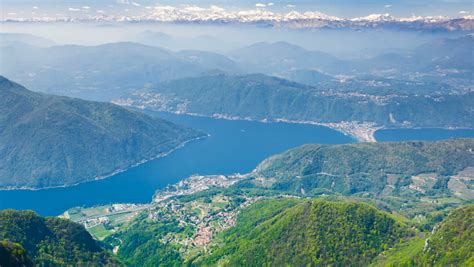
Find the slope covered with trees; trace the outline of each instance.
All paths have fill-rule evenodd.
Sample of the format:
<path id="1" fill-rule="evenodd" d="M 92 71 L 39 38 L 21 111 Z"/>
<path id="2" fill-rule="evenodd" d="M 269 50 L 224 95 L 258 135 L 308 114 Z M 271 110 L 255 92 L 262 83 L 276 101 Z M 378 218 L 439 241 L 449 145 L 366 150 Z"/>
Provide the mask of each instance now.
<path id="1" fill-rule="evenodd" d="M 19 266 L 24 267 L 33 266 L 33 262 L 31 260 L 28 256 L 26 251 L 20 244 L 7 241 L 0 241 L 0 266 L 4 267 L 8 267 Z"/>
<path id="2" fill-rule="evenodd" d="M 396 94 L 392 92 L 379 95 L 370 94 L 362 90 L 354 90 L 350 92 L 342 92 L 332 91 L 325 88 L 308 86 L 282 79 L 261 74 L 239 75 L 225 75 L 221 74 L 190 78 L 186 78 L 162 83 L 121 98 L 116 103 L 165 111 L 196 114 L 207 116 L 222 116 L 244 118 L 255 120 L 277 120 L 282 119 L 296 121 L 307 121 L 325 123 L 346 121 L 369 122 L 388 127 L 474 127 L 472 108 L 474 104 L 474 93 L 467 93 L 462 95 L 450 94 L 440 95 Z M 431 92 L 439 89 L 431 88 Z M 354 87 L 358 88 L 357 82 Z"/>
<path id="3" fill-rule="evenodd" d="M 354 202 L 333 202 L 317 200 L 303 201 L 295 206 L 290 207 L 267 219 L 265 218 L 248 216 L 248 213 L 255 213 L 254 209 L 261 210 L 271 209 L 278 205 L 273 202 L 281 200 L 271 200 L 246 210 L 240 215 L 236 226 L 223 234 L 224 245 L 218 249 L 208 258 L 204 259 L 202 263 L 209 264 L 221 264 L 229 266 L 284 266 L 289 264 L 297 266 L 323 266 L 332 265 L 336 266 L 361 265 L 369 263 L 376 255 L 390 247 L 402 237 L 408 233 L 406 228 L 388 215 L 368 205 Z"/>
<path id="4" fill-rule="evenodd" d="M 441 266 L 455 265 L 462 266 L 470 266 L 474 265 L 474 206 L 472 204 L 458 209 L 454 211 L 434 230 L 434 234 L 428 239 L 427 245 L 424 249 L 424 253 L 421 260 L 423 263 L 440 265 Z"/>
<path id="5" fill-rule="evenodd" d="M 118 265 L 119 263 L 104 249 L 99 245 L 81 225 L 62 219 L 52 217 L 50 218 L 44 218 L 37 215 L 31 211 L 24 211 L 4 210 L 0 212 L 0 240 L 7 240 L 7 243 L 2 242 L 2 246 L 6 244 L 7 250 L 12 251 L 15 258 L 19 261 L 26 262 L 28 261 L 24 256 L 26 250 L 27 255 L 35 264 L 45 266 L 63 266 L 67 265 L 84 266 L 91 266 Z M 18 243 L 15 245 L 8 245 L 8 242 Z"/>
<path id="6" fill-rule="evenodd" d="M 336 145 L 305 145 L 269 158 L 261 163 L 256 170 L 255 176 L 264 179 L 255 179 L 254 185 L 287 191 L 313 193 L 328 191 L 349 195 L 364 192 L 376 195 L 402 195 L 410 191 L 419 195 L 426 195 L 444 193 L 454 188 L 449 187 L 450 181 L 459 180 L 467 186 L 471 174 L 470 167 L 474 167 L 474 139 L 461 139 L 455 140 L 432 142 L 367 143 Z M 473 196 L 468 191 L 464 197 L 470 200 Z M 466 173 L 459 177 L 455 175 L 467 169 Z M 459 191 L 457 196 L 463 196 Z M 458 191 L 452 191 L 453 195 Z"/>
<path id="7" fill-rule="evenodd" d="M 382 255 L 374 262 L 373 266 L 474 266 L 474 205 L 470 204 L 457 209 L 451 212 L 448 217 L 436 226 L 432 233 L 424 236 L 417 236 L 409 239 L 405 242 L 398 245 L 392 250 L 387 252 Z"/>
<path id="8" fill-rule="evenodd" d="M 0 75 L 0 188 L 17 188 L 21 187 L 36 188 L 70 185 L 94 179 L 127 168 L 144 160 L 150 159 L 169 151 L 192 139 L 202 136 L 199 132 L 108 103 L 93 102 L 32 92 Z"/>

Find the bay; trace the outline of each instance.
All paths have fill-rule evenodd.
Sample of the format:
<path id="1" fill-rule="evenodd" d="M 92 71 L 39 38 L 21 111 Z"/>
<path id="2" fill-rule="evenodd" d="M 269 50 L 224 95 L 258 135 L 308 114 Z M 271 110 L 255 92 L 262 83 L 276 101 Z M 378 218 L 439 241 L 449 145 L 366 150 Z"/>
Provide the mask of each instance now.
<path id="1" fill-rule="evenodd" d="M 155 191 L 169 184 L 173 184 L 194 174 L 221 174 L 244 173 L 251 171 L 260 162 L 269 156 L 306 143 L 338 144 L 355 142 L 356 140 L 337 131 L 322 126 L 284 123 L 266 123 L 246 121 L 235 121 L 161 113 L 151 113 L 168 120 L 200 130 L 209 134 L 208 138 L 191 142 L 165 157 L 150 161 L 103 180 L 84 183 L 76 186 L 33 191 L 25 190 L 0 191 L 0 209 L 10 208 L 22 210 L 27 209 L 33 210 L 44 216 L 51 216 L 58 215 L 69 208 L 77 206 L 89 206 L 113 203 L 146 203 L 150 201 Z"/>

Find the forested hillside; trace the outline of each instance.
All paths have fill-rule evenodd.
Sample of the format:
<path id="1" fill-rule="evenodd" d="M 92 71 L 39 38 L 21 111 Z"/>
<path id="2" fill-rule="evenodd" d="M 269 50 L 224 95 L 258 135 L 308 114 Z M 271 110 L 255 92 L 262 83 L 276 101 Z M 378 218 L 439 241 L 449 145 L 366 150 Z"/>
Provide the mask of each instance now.
<path id="1" fill-rule="evenodd" d="M 33 263 L 22 246 L 20 244 L 7 241 L 3 240 L 5 241 L 0 241 L 0 266 L 5 267 L 13 267 L 17 266 L 26 267 L 33 266 Z"/>
<path id="2" fill-rule="evenodd" d="M 474 165 L 474 139 L 459 139 L 455 140 L 432 142 L 367 143 L 339 145 L 305 145 L 272 157 L 264 161 L 257 167 L 255 185 L 286 191 L 313 193 L 321 192 L 325 190 L 349 195 L 364 192 L 376 195 L 408 195 L 410 191 L 418 195 L 428 195 L 451 191 L 454 195 L 468 199 L 474 198 L 471 190 L 464 191 L 452 184 L 457 182 L 464 183 L 466 190 L 473 174 L 472 169 Z"/>
<path id="3" fill-rule="evenodd" d="M 397 245 L 395 249 L 383 254 L 374 262 L 374 266 L 474 266 L 474 205 L 470 204 L 457 209 L 451 212 L 448 217 L 436 226 L 432 234 L 428 233 L 423 236 L 417 236 L 409 239 L 405 242 Z"/>
<path id="4" fill-rule="evenodd" d="M 377 255 L 399 241 L 403 236 L 408 234 L 408 229 L 388 215 L 365 204 L 349 202 L 331 202 L 316 200 L 304 201 L 292 207 L 286 209 L 269 218 L 262 218 L 258 215 L 261 210 L 271 209 L 279 205 L 273 201 L 269 201 L 253 206 L 241 214 L 235 227 L 223 233 L 223 245 L 200 263 L 233 266 L 262 266 L 266 265 L 277 266 L 293 265 L 298 266 L 312 265 L 317 266 L 345 266 L 349 265 L 360 266 L 367 264 Z"/>
<path id="5" fill-rule="evenodd" d="M 366 89 L 362 82 L 354 82 L 354 90 L 340 89 L 347 92 L 341 92 L 330 90 L 324 86 L 313 87 L 282 79 L 259 74 L 243 75 L 228 75 L 221 74 L 191 78 L 187 78 L 161 83 L 116 100 L 115 103 L 143 108 L 182 113 L 198 114 L 206 116 L 212 116 L 259 120 L 280 120 L 301 121 L 325 123 L 346 121 L 365 122 L 370 122 L 380 126 L 393 127 L 474 127 L 473 112 L 471 108 L 474 104 L 474 93 L 435 95 L 397 93 L 393 90 L 383 89 L 386 93 L 373 94 L 369 93 L 371 88 Z M 439 91 L 442 86 L 426 84 L 425 89 L 415 89 L 423 91 Z M 392 87 L 405 86 L 397 84 Z"/>
<path id="6" fill-rule="evenodd" d="M 50 218 L 43 218 L 30 211 L 1 210 L 0 213 L 0 240 L 6 240 L 1 244 L 9 251 L 13 253 L 14 260 L 21 262 L 28 263 L 28 257 L 32 260 L 35 265 L 48 266 L 62 266 L 69 265 L 90 266 L 119 265 L 119 262 L 112 257 L 106 250 L 99 245 L 81 225 L 62 219 L 52 217 Z M 26 259 L 24 250 L 26 250 L 27 257 Z M 12 244 L 7 242 L 12 242 L 18 244 Z"/>
<path id="7" fill-rule="evenodd" d="M 190 140 L 205 135 L 188 128 L 179 126 L 170 122 L 155 118 L 108 103 L 93 102 L 32 92 L 0 75 L 0 137 L 0 188 L 39 188 L 72 185 L 109 175 L 116 171 L 125 169 L 143 161 L 156 157 L 173 149 Z"/>

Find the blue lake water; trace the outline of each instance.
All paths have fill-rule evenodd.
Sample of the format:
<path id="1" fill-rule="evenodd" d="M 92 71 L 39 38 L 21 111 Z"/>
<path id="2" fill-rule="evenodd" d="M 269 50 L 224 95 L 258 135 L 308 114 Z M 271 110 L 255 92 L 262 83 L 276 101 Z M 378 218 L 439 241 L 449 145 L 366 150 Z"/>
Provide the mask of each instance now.
<path id="1" fill-rule="evenodd" d="M 432 141 L 445 139 L 460 138 L 474 138 L 474 129 L 450 129 L 428 128 L 423 128 L 421 129 L 387 129 L 376 131 L 374 135 L 377 141 L 383 142 L 400 141 L 417 140 Z"/>
<path id="2" fill-rule="evenodd" d="M 245 121 L 233 121 L 187 116 L 183 116 L 165 113 L 152 113 L 179 124 L 186 125 L 210 134 L 208 138 L 192 142 L 163 158 L 151 161 L 104 180 L 90 182 L 71 187 L 32 191 L 26 190 L 0 191 L 0 209 L 10 208 L 19 209 L 31 209 L 43 215 L 57 215 L 69 208 L 76 206 L 88 206 L 121 202 L 146 203 L 150 201 L 155 190 L 177 182 L 193 174 L 229 174 L 238 172 L 243 173 L 249 172 L 260 162 L 269 156 L 303 144 L 310 143 L 338 144 L 355 142 L 355 139 L 334 130 L 324 127 L 312 125 L 277 123 L 265 123 Z M 413 129 L 389 129 L 376 132 L 375 136 L 378 141 L 433 140 L 461 137 L 474 137 L 474 130 Z"/>
<path id="3" fill-rule="evenodd" d="M 123 202 L 145 203 L 150 201 L 156 189 L 172 184 L 193 174 L 227 174 L 239 172 L 244 173 L 251 171 L 259 162 L 269 156 L 306 143 L 344 143 L 355 142 L 355 139 L 325 127 L 310 125 L 279 123 L 264 123 L 244 121 L 231 121 L 160 113 L 159 116 L 177 123 L 199 129 L 212 135 L 205 139 L 192 142 L 163 158 L 151 161 L 106 179 L 82 184 L 66 188 L 59 188 L 35 191 L 22 190 L 8 191 L 0 191 L 0 209 L 10 208 L 19 209 L 31 209 L 43 215 L 58 215 L 70 207 Z"/>

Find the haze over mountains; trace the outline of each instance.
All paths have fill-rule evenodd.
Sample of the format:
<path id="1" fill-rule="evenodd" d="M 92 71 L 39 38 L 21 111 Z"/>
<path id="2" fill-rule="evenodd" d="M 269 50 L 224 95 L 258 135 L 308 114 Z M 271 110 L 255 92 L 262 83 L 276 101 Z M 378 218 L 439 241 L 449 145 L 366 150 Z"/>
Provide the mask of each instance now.
<path id="1" fill-rule="evenodd" d="M 114 43 L 96 46 L 85 46 L 71 45 L 42 48 L 17 43 L 3 46 L 1 73 L 18 81 L 35 90 L 71 96 L 78 96 L 94 100 L 110 100 L 153 85 L 160 82 L 187 77 L 194 77 L 217 71 L 233 74 L 262 73 L 269 75 L 283 77 L 315 86 L 319 84 L 318 77 L 302 78 L 294 73 L 321 72 L 332 77 L 326 77 L 326 83 L 319 86 L 326 90 L 336 90 L 340 87 L 345 87 L 345 81 L 354 81 L 358 91 L 365 92 L 380 83 L 379 90 L 391 85 L 391 78 L 396 85 L 391 90 L 403 90 L 407 84 L 412 88 L 417 84 L 414 93 L 438 92 L 440 88 L 447 88 L 451 91 L 471 91 L 473 62 L 466 55 L 472 54 L 471 48 L 474 44 L 472 34 L 454 39 L 442 39 L 426 44 L 406 53 L 389 53 L 366 59 L 342 60 L 326 53 L 306 50 L 301 47 L 285 42 L 270 43 L 262 42 L 234 50 L 225 55 L 209 52 L 190 50 L 175 52 L 159 48 L 132 43 Z"/>
<path id="2" fill-rule="evenodd" d="M 96 179 L 130 167 L 135 164 L 151 159 L 168 152 L 188 141 L 205 135 L 188 128 L 183 127 L 108 103 L 93 102 L 32 92 L 18 84 L 0 76 L 0 135 L 0 188 L 41 188 L 71 185 Z"/>
<path id="3" fill-rule="evenodd" d="M 457 38 L 436 40 L 402 53 L 386 53 L 370 58 L 340 59 L 327 53 L 308 50 L 287 42 L 261 42 L 230 51 L 225 54 L 195 50 L 174 51 L 130 42 L 113 43 L 95 46 L 65 45 L 42 48 L 21 43 L 21 38 L 12 45 L 7 44 L 3 47 L 1 72 L 35 90 L 45 92 L 94 100 L 109 101 L 122 105 L 171 112 L 216 117 L 274 121 L 278 120 L 329 124 L 350 134 L 354 132 L 346 123 L 355 124 L 364 131 L 362 140 L 373 140 L 373 132 L 379 127 L 441 127 L 472 128 L 473 106 L 472 82 L 474 65 L 469 58 L 474 41 L 473 35 L 464 35 Z"/>

